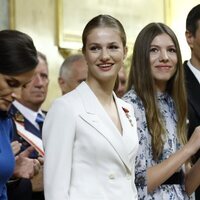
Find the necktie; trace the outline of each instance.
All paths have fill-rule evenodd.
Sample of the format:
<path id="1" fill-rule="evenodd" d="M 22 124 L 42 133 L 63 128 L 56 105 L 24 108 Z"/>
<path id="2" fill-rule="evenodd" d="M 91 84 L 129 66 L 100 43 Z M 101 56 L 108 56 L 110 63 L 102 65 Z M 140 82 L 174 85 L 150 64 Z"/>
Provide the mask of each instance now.
<path id="1" fill-rule="evenodd" d="M 44 121 L 44 117 L 39 113 L 38 113 L 35 121 L 38 123 L 40 130 L 42 130 L 43 123 Z"/>

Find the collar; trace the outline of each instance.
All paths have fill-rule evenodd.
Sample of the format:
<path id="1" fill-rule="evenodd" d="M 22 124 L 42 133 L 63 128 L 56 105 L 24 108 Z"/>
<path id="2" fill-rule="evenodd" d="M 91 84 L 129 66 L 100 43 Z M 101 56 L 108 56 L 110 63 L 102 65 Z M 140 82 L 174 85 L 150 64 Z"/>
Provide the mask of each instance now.
<path id="1" fill-rule="evenodd" d="M 19 111 L 24 117 L 25 118 L 29 120 L 27 121 L 29 121 L 37 128 L 39 128 L 37 123 L 35 121 L 36 118 L 38 113 L 39 113 L 43 116 L 45 117 L 41 110 L 39 110 L 36 112 L 24 106 L 24 105 L 17 101 L 14 101 L 13 104 Z"/>
<path id="2" fill-rule="evenodd" d="M 187 63 L 187 64 L 190 69 L 198 81 L 200 85 L 200 70 L 199 70 L 192 65 L 189 59 Z"/>

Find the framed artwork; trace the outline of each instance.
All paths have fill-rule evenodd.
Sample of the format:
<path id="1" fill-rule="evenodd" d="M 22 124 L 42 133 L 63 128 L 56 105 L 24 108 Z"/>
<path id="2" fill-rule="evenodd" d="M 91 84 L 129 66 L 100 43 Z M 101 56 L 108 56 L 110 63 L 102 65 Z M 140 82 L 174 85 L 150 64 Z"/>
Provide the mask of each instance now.
<path id="1" fill-rule="evenodd" d="M 79 0 L 57 0 L 57 31 L 58 45 L 60 49 L 67 49 L 69 50 L 78 49 L 82 48 L 81 37 L 83 29 L 89 20 L 96 16 L 100 14 L 108 14 L 118 19 L 123 25 L 127 35 L 128 46 L 132 46 L 139 31 L 147 24 L 151 22 L 165 22 L 167 21 L 168 3 L 169 0 L 139 0 L 115 0 L 111 1 L 103 0 L 84 0 L 84 3 Z"/>
<path id="2" fill-rule="evenodd" d="M 9 5 L 7 0 L 0 0 L 0 30 L 7 29 L 9 28 Z"/>
<path id="3" fill-rule="evenodd" d="M 15 16 L 14 9 L 14 2 L 15 4 L 14 0 L 0 0 L 0 30 L 7 29 L 14 29 L 14 14 Z"/>

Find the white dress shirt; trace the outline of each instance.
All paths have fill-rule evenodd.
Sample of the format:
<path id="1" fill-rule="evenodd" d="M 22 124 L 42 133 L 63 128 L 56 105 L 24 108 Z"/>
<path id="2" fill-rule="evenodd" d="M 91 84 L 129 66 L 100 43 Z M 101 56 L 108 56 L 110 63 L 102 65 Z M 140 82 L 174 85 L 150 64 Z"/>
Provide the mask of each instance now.
<path id="1" fill-rule="evenodd" d="M 21 113 L 24 117 L 30 121 L 38 130 L 39 128 L 39 126 L 37 122 L 35 121 L 38 113 L 39 113 L 44 117 L 45 117 L 41 110 L 41 109 L 36 112 L 26 107 L 19 102 L 18 101 L 14 101 L 13 104 Z"/>

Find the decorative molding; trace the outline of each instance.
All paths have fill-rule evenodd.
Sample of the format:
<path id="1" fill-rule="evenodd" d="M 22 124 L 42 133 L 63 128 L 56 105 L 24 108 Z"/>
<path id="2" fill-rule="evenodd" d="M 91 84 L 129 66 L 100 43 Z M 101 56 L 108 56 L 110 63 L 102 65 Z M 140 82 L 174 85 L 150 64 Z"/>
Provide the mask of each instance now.
<path id="1" fill-rule="evenodd" d="M 68 1 L 70 0 L 56 0 L 56 30 L 57 28 L 56 37 L 57 45 L 62 54 L 68 55 L 73 50 L 79 51 L 82 47 L 81 36 L 83 29 L 86 24 L 91 18 L 103 13 L 104 14 L 108 14 L 113 16 L 120 20 L 124 27 L 127 35 L 127 44 L 130 50 L 128 53 L 132 53 L 131 50 L 136 37 L 139 31 L 147 24 L 154 21 L 165 22 L 169 19 L 167 18 L 169 11 L 166 7 L 169 0 L 159 0 L 161 1 L 153 0 L 139 0 L 141 1 L 133 0 L 116 0 L 115 4 L 106 0 L 85 0 L 84 4 L 80 4 L 78 0 Z M 152 11 L 157 10 L 152 15 Z"/>
<path id="2" fill-rule="evenodd" d="M 164 22 L 168 25 L 170 26 L 172 22 L 172 4 L 171 0 L 164 0 Z"/>
<path id="3" fill-rule="evenodd" d="M 15 21 L 15 13 L 16 15 L 15 10 L 15 0 L 9 0 L 9 28 L 11 29 L 15 29 L 15 24 L 16 26 Z"/>

